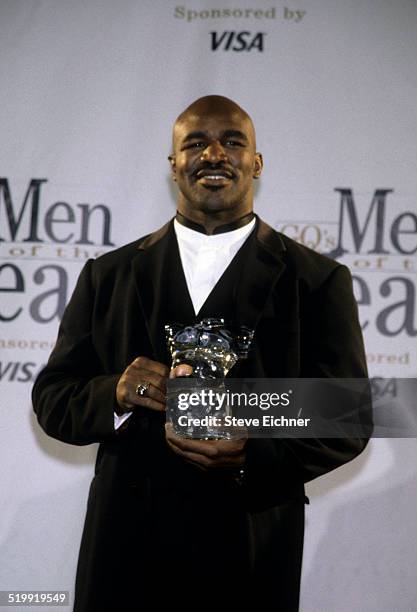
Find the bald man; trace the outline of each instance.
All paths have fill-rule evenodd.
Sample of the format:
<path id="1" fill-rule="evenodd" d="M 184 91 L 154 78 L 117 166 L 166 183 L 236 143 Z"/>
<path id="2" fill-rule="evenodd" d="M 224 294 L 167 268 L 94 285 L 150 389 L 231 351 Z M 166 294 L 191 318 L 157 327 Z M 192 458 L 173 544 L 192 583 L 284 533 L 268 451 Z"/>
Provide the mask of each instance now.
<path id="1" fill-rule="evenodd" d="M 365 355 L 348 268 L 295 243 L 272 229 L 253 213 L 253 182 L 261 176 L 263 160 L 257 149 L 253 121 L 235 102 L 220 96 L 207 96 L 192 103 L 175 121 L 170 161 L 172 176 L 178 187 L 178 214 L 158 231 L 86 264 L 64 315 L 55 348 L 33 389 L 34 408 L 43 429 L 54 438 L 73 444 L 100 443 L 93 482 L 91 486 L 77 572 L 75 610 L 89 612 L 111 606 L 145 610 L 169 603 L 185 609 L 237 609 L 252 604 L 263 610 L 297 611 L 298 607 L 304 527 L 304 483 L 354 458 L 364 447 L 367 440 L 288 440 L 276 439 L 194 440 L 177 436 L 165 422 L 165 396 L 167 376 L 189 375 L 190 367 L 183 365 L 170 372 L 170 360 L 164 336 L 164 325 L 174 320 L 188 325 L 207 317 L 219 317 L 255 329 L 253 348 L 248 359 L 233 370 L 233 377 L 285 378 L 366 377 Z"/>

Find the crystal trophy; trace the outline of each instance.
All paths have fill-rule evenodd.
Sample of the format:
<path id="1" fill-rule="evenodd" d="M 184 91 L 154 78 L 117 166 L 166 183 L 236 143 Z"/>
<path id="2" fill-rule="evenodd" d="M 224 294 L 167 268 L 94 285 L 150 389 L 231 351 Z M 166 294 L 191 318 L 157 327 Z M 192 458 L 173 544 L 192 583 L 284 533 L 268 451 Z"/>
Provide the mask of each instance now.
<path id="1" fill-rule="evenodd" d="M 224 382 L 225 377 L 238 360 L 246 358 L 253 339 L 254 331 L 244 326 L 226 326 L 224 319 L 218 318 L 207 318 L 193 325 L 185 326 L 177 324 L 165 324 L 166 338 L 172 358 L 172 368 L 184 363 L 193 367 L 191 376 L 169 380 L 167 392 L 167 421 L 172 423 L 175 433 L 185 437 L 201 439 L 229 439 L 238 434 L 225 424 L 225 417 L 230 414 Z"/>

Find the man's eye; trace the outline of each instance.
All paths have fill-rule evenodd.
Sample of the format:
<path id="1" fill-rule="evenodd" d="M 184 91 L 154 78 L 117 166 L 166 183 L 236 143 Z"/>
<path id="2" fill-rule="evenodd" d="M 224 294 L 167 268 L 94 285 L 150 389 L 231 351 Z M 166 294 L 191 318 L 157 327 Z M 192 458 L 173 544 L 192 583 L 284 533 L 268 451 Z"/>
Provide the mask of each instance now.
<path id="1" fill-rule="evenodd" d="M 244 145 L 240 142 L 235 140 L 230 139 L 228 140 L 227 140 L 225 144 L 228 146 L 236 147 L 240 147 Z"/>
<path id="2" fill-rule="evenodd" d="M 206 146 L 204 142 L 200 141 L 196 141 L 191 143 L 186 146 L 187 149 L 194 148 L 203 148 Z"/>

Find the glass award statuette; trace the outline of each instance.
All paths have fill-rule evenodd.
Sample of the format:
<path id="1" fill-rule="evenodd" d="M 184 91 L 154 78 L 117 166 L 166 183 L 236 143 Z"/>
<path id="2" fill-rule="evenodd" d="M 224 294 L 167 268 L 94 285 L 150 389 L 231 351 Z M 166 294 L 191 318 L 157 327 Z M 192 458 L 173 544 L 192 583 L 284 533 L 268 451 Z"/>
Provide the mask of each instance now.
<path id="1" fill-rule="evenodd" d="M 193 372 L 190 377 L 169 381 L 167 396 L 167 420 L 172 423 L 175 433 L 187 437 L 203 439 L 233 438 L 233 433 L 224 426 L 224 418 L 231 412 L 223 400 L 225 388 L 223 380 L 238 360 L 246 358 L 255 332 L 244 326 L 236 327 L 226 326 L 224 320 L 219 318 L 209 318 L 190 326 L 184 326 L 176 324 L 167 324 L 165 328 L 167 341 L 172 358 L 172 368 L 184 363 L 192 366 Z"/>

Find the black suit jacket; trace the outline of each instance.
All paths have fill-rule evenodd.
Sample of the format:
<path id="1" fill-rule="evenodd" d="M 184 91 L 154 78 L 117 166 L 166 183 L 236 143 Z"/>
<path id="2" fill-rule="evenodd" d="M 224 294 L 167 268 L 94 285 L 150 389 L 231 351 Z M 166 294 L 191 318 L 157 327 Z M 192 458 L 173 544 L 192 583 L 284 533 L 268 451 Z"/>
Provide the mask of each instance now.
<path id="1" fill-rule="evenodd" d="M 134 566 L 149 585 L 158 570 L 158 560 L 177 568 L 191 558 L 210 567 L 220 561 L 209 552 L 213 539 L 221 540 L 222 558 L 221 567 L 235 567 L 236 576 L 247 575 L 256 582 L 256 598 L 268 591 L 271 576 L 282 583 L 279 600 L 286 612 L 297 609 L 302 550 L 304 483 L 354 458 L 365 447 L 366 439 L 312 440 L 250 439 L 247 444 L 246 481 L 242 487 L 230 480 L 205 473 L 174 455 L 164 442 L 163 415 L 139 408 L 119 431 L 114 430 L 115 391 L 118 379 L 128 364 L 140 354 L 160 361 L 167 360 L 163 326 L 164 277 L 173 229 L 172 220 L 160 230 L 85 265 L 61 323 L 57 343 L 47 365 L 38 377 L 33 390 L 33 404 L 42 428 L 50 435 L 70 444 L 100 443 L 95 477 L 91 486 L 77 576 L 77 610 L 95 609 L 99 591 L 107 604 L 113 590 L 108 586 L 116 581 L 131 584 L 137 575 L 124 560 L 131 559 L 132 541 L 136 552 Z M 237 289 L 236 320 L 255 328 L 256 350 L 238 374 L 254 377 L 363 377 L 367 375 L 364 351 L 349 269 L 292 241 L 258 219 Z M 117 525 L 129 528 L 130 546 L 120 536 Z"/>

